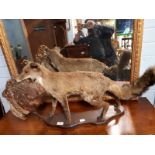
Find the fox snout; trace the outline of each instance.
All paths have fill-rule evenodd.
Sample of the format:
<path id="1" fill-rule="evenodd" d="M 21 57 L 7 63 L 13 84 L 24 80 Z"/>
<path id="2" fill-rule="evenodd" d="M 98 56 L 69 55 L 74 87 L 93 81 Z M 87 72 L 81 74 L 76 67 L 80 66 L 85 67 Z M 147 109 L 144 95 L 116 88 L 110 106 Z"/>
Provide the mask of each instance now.
<path id="1" fill-rule="evenodd" d="M 22 73 L 20 75 L 16 77 L 16 81 L 19 82 L 20 82 L 25 79 L 30 78 Z"/>
<path id="2" fill-rule="evenodd" d="M 24 78 L 23 79 L 20 75 L 15 78 L 15 79 L 17 82 L 21 82 Z"/>
<path id="3" fill-rule="evenodd" d="M 22 80 L 18 77 L 14 79 L 17 81 L 15 82 L 21 82 Z"/>

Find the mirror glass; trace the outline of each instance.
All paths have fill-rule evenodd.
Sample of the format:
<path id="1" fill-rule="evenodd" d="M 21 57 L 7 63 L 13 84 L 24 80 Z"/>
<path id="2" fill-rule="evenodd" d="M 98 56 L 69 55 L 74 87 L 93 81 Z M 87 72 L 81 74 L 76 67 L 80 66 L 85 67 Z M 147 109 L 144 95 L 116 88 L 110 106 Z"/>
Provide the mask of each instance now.
<path id="1" fill-rule="evenodd" d="M 24 63 L 25 59 L 35 61 L 38 49 L 41 45 L 45 45 L 51 49 L 57 46 L 61 48 L 61 54 L 65 57 L 75 59 L 84 59 L 91 58 L 95 59 L 108 66 L 109 70 L 106 72 L 104 74 L 114 80 L 121 81 L 130 81 L 131 64 L 131 60 L 133 39 L 133 29 L 134 19 L 70 19 L 13 19 L 2 19 L 3 23 L 9 44 L 11 53 L 14 59 L 18 72 L 20 73 L 25 64 Z"/>

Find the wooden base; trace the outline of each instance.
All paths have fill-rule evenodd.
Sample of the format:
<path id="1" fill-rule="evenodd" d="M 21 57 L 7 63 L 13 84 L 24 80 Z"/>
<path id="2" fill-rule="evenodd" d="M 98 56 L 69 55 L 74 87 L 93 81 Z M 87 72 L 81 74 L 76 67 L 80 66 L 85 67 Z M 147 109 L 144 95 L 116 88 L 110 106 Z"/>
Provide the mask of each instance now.
<path id="1" fill-rule="evenodd" d="M 67 124 L 66 122 L 66 118 L 64 114 L 65 113 L 59 113 L 55 114 L 52 118 L 50 117 L 42 117 L 36 114 L 39 117 L 44 120 L 46 124 L 52 126 L 56 126 L 62 128 L 69 128 L 74 127 L 78 125 L 85 124 L 103 124 L 108 122 L 115 117 L 118 116 L 122 115 L 124 113 L 124 109 L 123 106 L 120 106 L 120 110 L 116 112 L 114 109 L 114 106 L 110 106 L 108 111 L 104 120 L 100 120 L 99 117 L 101 113 L 102 109 L 102 108 L 100 109 L 88 111 L 82 112 L 77 112 L 75 113 L 71 112 L 72 122 L 71 124 Z"/>
<path id="2" fill-rule="evenodd" d="M 43 121 L 39 118 L 34 115 L 29 115 L 27 119 L 26 120 L 22 120 L 14 116 L 10 111 L 4 115 L 2 119 L 0 119 L 0 135 L 155 135 L 155 109 L 153 105 L 145 98 L 140 98 L 137 100 L 121 101 L 122 105 L 124 109 L 124 114 L 120 116 L 116 117 L 114 115 L 114 118 L 106 123 L 102 125 L 86 124 L 77 125 L 76 127 L 72 128 L 63 128 L 57 127 L 50 125 L 48 125 Z M 92 110 L 96 110 L 97 109 L 93 107 L 86 103 L 82 102 L 73 102 L 75 103 L 70 103 L 70 109 L 72 112 L 79 113 Z M 47 113 L 51 111 L 51 105 L 50 103 L 48 107 L 44 109 L 44 112 L 42 112 L 43 107 L 41 107 L 41 110 L 37 110 L 39 111 L 37 112 L 43 116 L 49 114 Z M 58 106 L 56 110 L 56 114 L 61 113 L 63 114 L 62 108 L 61 108 L 58 103 Z M 92 116 L 94 115 L 91 112 Z"/>

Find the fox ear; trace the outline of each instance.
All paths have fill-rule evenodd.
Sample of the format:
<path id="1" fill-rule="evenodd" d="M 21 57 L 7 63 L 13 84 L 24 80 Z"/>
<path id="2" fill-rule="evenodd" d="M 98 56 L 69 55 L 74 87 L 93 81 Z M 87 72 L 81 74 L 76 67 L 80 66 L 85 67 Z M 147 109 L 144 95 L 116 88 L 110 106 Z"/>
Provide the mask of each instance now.
<path id="1" fill-rule="evenodd" d="M 30 67 L 33 69 L 38 69 L 39 67 L 37 63 L 32 62 L 31 64 L 30 62 Z"/>

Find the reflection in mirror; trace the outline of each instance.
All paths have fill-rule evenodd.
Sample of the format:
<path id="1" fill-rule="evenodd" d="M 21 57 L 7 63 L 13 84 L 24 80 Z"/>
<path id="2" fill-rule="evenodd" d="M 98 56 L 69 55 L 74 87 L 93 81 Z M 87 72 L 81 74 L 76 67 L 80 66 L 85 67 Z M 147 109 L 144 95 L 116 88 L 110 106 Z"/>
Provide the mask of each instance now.
<path id="1" fill-rule="evenodd" d="M 114 80 L 130 80 L 130 76 L 131 62 L 132 39 L 133 29 L 133 21 L 132 19 L 124 20 L 126 19 L 120 20 L 110 20 L 96 19 L 94 20 L 85 20 L 82 24 L 82 21 L 77 24 L 77 33 L 75 34 L 74 43 L 77 44 L 84 44 L 88 45 L 89 51 L 88 49 L 89 56 L 100 61 L 110 67 L 115 65 L 115 69 L 112 69 L 112 72 L 106 71 L 106 73 L 103 71 L 105 75 L 109 77 Z M 84 34 L 82 27 L 86 27 L 87 29 L 87 34 Z M 80 26 L 81 23 L 81 28 Z"/>
<path id="2" fill-rule="evenodd" d="M 29 49 L 26 38 L 24 34 L 23 28 L 21 24 L 21 21 L 17 19 L 7 19 L 3 20 L 4 27 L 7 35 L 7 37 L 9 42 L 10 50 L 12 53 L 12 55 L 14 59 L 18 72 L 21 72 L 23 65 L 23 63 L 22 63 L 24 59 L 30 59 L 31 57 L 30 49 Z"/>
<path id="3" fill-rule="evenodd" d="M 84 59 L 93 58 L 104 64 L 108 67 L 108 70 L 104 70 L 103 73 L 108 76 L 114 80 L 125 81 L 129 81 L 131 76 L 131 63 L 132 65 L 131 57 L 133 44 L 134 24 L 134 20 L 130 19 L 96 19 L 94 20 L 76 19 L 67 20 L 63 19 L 25 19 L 23 20 L 10 19 L 6 20 L 2 20 L 9 44 L 18 72 L 19 74 L 25 64 L 24 61 L 25 59 L 32 60 L 37 60 L 38 52 L 42 52 L 39 45 L 46 45 L 50 50 L 56 46 L 61 48 L 61 53 L 64 57 L 76 59 Z M 46 63 L 50 64 L 54 69 L 59 70 L 59 66 L 58 66 L 53 62 L 49 61 L 50 56 L 46 53 Z M 93 21 L 94 26 L 90 27 L 92 23 L 89 21 Z M 79 38 L 77 39 L 78 34 Z"/>

